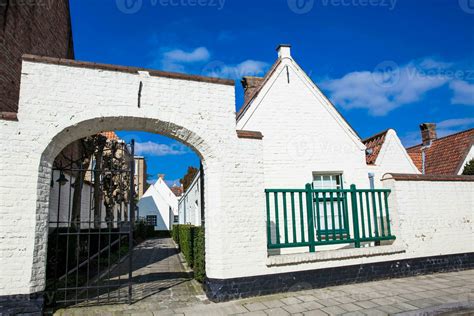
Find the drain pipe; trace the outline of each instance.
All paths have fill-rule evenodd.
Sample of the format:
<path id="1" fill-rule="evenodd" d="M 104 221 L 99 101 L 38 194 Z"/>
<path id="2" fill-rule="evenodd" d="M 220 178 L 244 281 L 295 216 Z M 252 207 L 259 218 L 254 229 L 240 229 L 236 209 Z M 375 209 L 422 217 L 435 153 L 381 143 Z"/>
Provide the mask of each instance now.
<path id="1" fill-rule="evenodd" d="M 372 172 L 368 173 L 368 174 L 370 186 L 370 189 L 373 190 L 375 189 L 375 185 L 374 180 L 375 174 Z"/>

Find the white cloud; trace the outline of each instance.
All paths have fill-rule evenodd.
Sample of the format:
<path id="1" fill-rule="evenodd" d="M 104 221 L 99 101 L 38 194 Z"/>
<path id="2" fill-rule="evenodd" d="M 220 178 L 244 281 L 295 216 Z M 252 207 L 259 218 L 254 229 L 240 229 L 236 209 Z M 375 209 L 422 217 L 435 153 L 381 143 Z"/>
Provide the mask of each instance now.
<path id="1" fill-rule="evenodd" d="M 389 112 L 401 106 L 411 103 L 420 101 L 427 92 L 440 87 L 449 82 L 450 78 L 444 74 L 444 70 L 450 65 L 449 63 L 439 62 L 433 59 L 425 59 L 420 61 L 413 61 L 403 66 L 399 66 L 393 62 L 384 62 L 380 64 L 372 71 L 368 71 L 352 72 L 338 79 L 330 79 L 322 82 L 321 87 L 328 91 L 332 100 L 335 104 L 339 105 L 346 109 L 367 109 L 371 115 L 378 116 L 386 115 Z"/>
<path id="2" fill-rule="evenodd" d="M 185 72 L 189 65 L 207 62 L 210 58 L 211 55 L 209 51 L 206 47 L 197 47 L 197 48 L 187 51 L 180 49 L 173 49 L 167 50 L 158 54 L 154 61 L 149 65 L 152 67 L 157 67 L 164 70 L 168 71 L 172 71 Z"/>
<path id="3" fill-rule="evenodd" d="M 135 143 L 135 150 L 137 155 L 163 156 L 180 155 L 186 154 L 191 151 L 185 146 L 177 142 L 169 145 L 165 144 L 160 144 L 149 141 L 147 142 L 139 143 Z"/>
<path id="4" fill-rule="evenodd" d="M 454 94 L 451 100 L 451 104 L 455 104 L 474 105 L 474 84 L 471 84 L 465 81 L 459 80 L 455 80 L 450 83 L 450 87 L 453 91 Z"/>
<path id="5" fill-rule="evenodd" d="M 180 49 L 176 49 L 168 51 L 163 54 L 164 59 L 174 62 L 189 63 L 205 61 L 209 60 L 210 54 L 207 48 L 203 47 L 199 47 L 189 52 L 184 51 Z"/>
<path id="6" fill-rule="evenodd" d="M 266 74 L 269 64 L 265 62 L 248 59 L 238 64 L 230 65 L 224 63 L 219 61 L 215 61 L 210 63 L 205 67 L 203 71 L 203 75 L 214 77 L 220 77 L 234 79 L 240 79 L 244 76 L 258 76 L 262 77 Z"/>

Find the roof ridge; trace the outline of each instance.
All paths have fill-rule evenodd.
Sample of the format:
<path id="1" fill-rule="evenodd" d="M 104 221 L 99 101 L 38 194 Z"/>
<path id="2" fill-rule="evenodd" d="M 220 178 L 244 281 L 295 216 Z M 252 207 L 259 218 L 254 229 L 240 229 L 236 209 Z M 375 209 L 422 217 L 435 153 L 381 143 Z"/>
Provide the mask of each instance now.
<path id="1" fill-rule="evenodd" d="M 469 128 L 469 129 L 457 132 L 449 135 L 445 135 L 445 136 L 437 138 L 434 140 L 432 141 L 435 142 L 441 140 L 464 133 L 472 131 L 474 131 L 474 128 Z M 421 143 L 410 147 L 406 147 L 407 150 L 412 149 L 416 149 L 414 148 L 424 145 Z"/>
<path id="2" fill-rule="evenodd" d="M 387 133 L 391 128 L 388 128 L 384 130 L 366 138 L 360 141 L 364 143 L 367 142 L 372 139 Z"/>

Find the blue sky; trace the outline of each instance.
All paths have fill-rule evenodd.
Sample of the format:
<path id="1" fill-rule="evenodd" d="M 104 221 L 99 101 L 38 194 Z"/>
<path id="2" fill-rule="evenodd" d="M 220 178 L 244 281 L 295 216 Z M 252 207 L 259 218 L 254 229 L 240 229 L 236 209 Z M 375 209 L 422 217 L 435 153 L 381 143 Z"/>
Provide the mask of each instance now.
<path id="1" fill-rule="evenodd" d="M 98 62 L 144 67 L 205 75 L 228 77 L 236 80 L 236 110 L 242 103 L 242 90 L 239 82 L 242 75 L 263 75 L 276 58 L 275 46 L 280 43 L 291 43 L 293 57 L 328 96 L 362 138 L 393 127 L 407 146 L 419 142 L 418 125 L 422 122 L 437 122 L 440 136 L 474 127 L 474 0 L 252 0 L 71 0 L 71 6 L 76 59 Z M 166 173 L 169 180 L 178 179 L 184 174 L 188 165 L 198 165 L 199 160 L 190 150 L 164 137 L 136 132 L 120 132 L 120 136 L 126 139 L 135 138 L 140 152 L 147 157 L 150 174 Z"/>

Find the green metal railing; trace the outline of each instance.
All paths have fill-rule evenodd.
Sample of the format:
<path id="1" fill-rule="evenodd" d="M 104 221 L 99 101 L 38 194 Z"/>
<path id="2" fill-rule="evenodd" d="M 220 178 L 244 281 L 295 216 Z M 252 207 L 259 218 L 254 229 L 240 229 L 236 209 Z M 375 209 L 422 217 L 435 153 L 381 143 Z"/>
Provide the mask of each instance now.
<path id="1" fill-rule="evenodd" d="M 379 242 L 385 240 L 392 240 L 396 238 L 391 232 L 388 199 L 391 190 L 385 189 L 357 189 L 355 185 L 351 185 L 349 189 L 313 189 L 311 184 L 306 184 L 305 189 L 266 189 L 267 235 L 267 243 L 268 249 L 273 249 L 295 247 L 309 247 L 310 252 L 314 252 L 316 247 L 325 245 L 353 243 L 356 248 L 360 247 L 362 243 Z"/>

